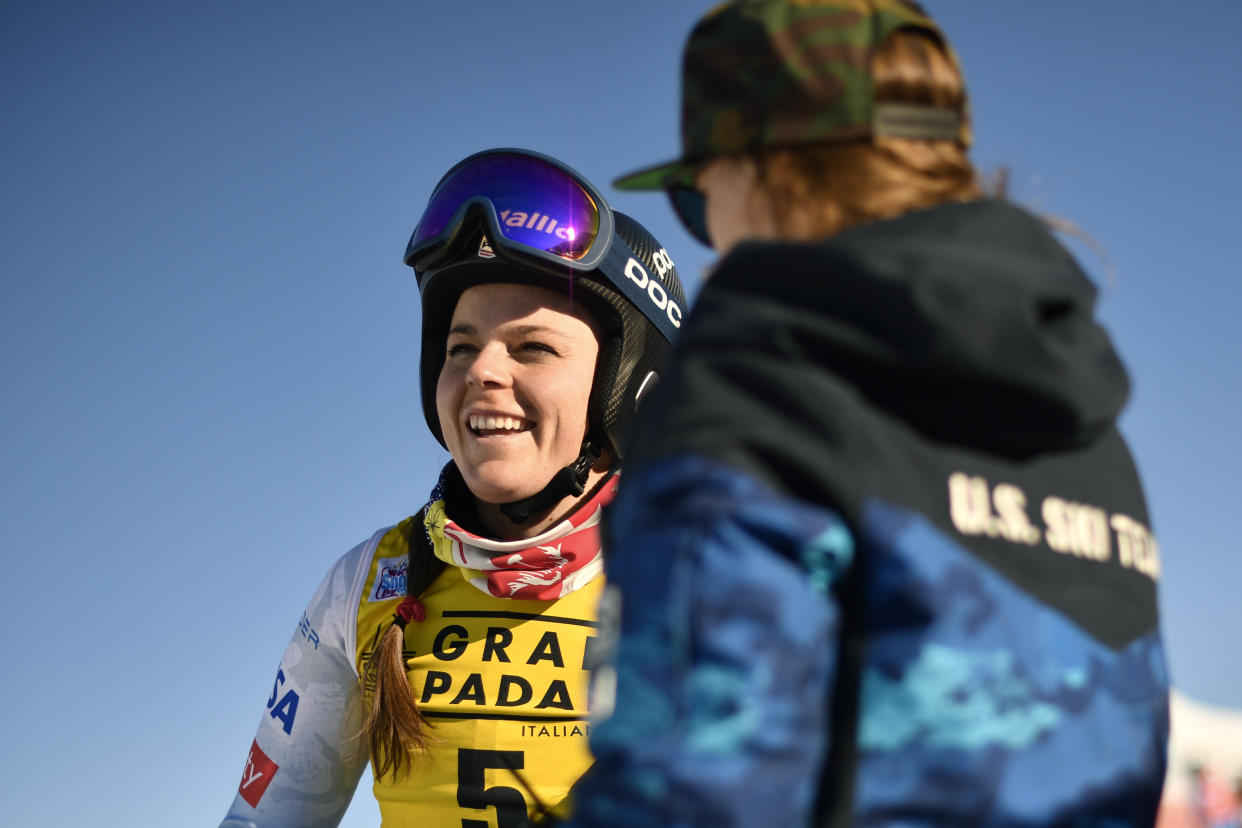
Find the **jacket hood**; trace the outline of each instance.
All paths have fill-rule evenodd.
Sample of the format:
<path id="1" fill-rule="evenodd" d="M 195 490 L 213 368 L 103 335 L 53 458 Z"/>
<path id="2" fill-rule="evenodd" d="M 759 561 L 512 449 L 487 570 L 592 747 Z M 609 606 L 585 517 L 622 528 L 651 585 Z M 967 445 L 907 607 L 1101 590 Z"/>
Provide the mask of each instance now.
<path id="1" fill-rule="evenodd" d="M 825 242 L 810 244 L 744 243 L 720 263 L 702 297 L 731 295 L 730 304 L 741 298 L 756 314 L 773 315 L 769 335 L 783 338 L 782 347 L 845 376 L 875 405 L 893 413 L 929 437 L 1015 457 L 1088 444 L 1114 424 L 1128 396 L 1129 381 L 1106 332 L 1093 318 L 1097 291 L 1066 249 L 1029 213 L 999 201 L 983 201 L 937 207 L 849 230 Z"/>

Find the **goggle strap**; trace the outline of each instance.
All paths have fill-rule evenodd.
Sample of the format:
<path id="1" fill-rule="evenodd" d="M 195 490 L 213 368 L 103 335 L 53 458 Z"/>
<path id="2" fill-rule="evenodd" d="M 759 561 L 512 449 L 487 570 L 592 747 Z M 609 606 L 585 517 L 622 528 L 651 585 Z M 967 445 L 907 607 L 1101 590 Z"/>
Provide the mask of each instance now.
<path id="1" fill-rule="evenodd" d="M 669 293 L 658 274 L 649 272 L 648 268 L 620 236 L 614 234 L 611 246 L 597 270 L 641 313 L 657 328 L 667 341 L 673 342 L 680 323 L 683 310 Z"/>

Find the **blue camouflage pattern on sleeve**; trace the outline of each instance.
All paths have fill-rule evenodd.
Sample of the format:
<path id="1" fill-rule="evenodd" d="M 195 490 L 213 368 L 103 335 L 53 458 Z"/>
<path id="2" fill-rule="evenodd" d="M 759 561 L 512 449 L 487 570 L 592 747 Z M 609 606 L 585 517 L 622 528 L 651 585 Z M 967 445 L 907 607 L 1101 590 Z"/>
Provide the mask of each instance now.
<path id="1" fill-rule="evenodd" d="M 828 722 L 842 619 L 830 588 L 852 564 L 862 566 L 863 654 L 851 823 L 861 826 L 1150 826 L 1158 806 L 1166 762 L 1168 679 L 1158 630 L 1113 650 L 991 568 L 918 512 L 877 500 L 864 502 L 856 534 L 834 512 L 777 495 L 736 470 L 687 455 L 666 459 L 626 479 L 608 521 L 611 555 L 626 559 L 608 571 L 625 596 L 614 666 L 617 674 L 615 712 L 591 731 L 597 763 L 576 791 L 574 826 L 798 826 L 812 821 L 819 769 L 833 735 Z"/>
<path id="2" fill-rule="evenodd" d="M 1155 631 L 1115 651 L 983 564 L 923 516 L 891 504 L 872 500 L 864 506 L 861 536 L 865 539 L 868 637 L 863 674 L 855 812 L 858 825 L 935 824 L 1108 826 L 1151 824 L 1158 803 L 1166 762 L 1168 681 L 1159 634 Z"/>
<path id="3" fill-rule="evenodd" d="M 829 732 L 826 706 L 836 654 L 839 611 L 828 589 L 851 562 L 853 539 L 842 520 L 830 510 L 782 498 L 738 471 L 691 456 L 668 457 L 626 478 L 607 520 L 611 582 L 624 598 L 614 667 L 618 676 L 612 716 L 593 724 L 591 743 L 596 763 L 575 791 L 574 825 L 754 826 L 803 824 L 814 803 L 820 766 Z"/>

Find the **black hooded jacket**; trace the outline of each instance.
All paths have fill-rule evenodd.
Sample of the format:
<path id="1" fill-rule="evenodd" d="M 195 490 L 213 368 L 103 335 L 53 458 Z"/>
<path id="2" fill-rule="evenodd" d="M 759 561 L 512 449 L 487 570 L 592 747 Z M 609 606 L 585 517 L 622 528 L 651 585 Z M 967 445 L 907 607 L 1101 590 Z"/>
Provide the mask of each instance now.
<path id="1" fill-rule="evenodd" d="M 1128 395 L 1128 380 L 1107 335 L 1094 319 L 1096 291 L 1067 251 L 1028 213 L 1002 202 L 982 201 L 931 209 L 857 228 L 818 244 L 744 243 L 720 263 L 687 319 L 670 368 L 648 402 L 630 443 L 626 483 L 608 518 L 609 576 L 622 594 L 616 711 L 592 735 L 597 767 L 584 785 L 581 824 L 608 825 L 601 803 L 625 801 L 628 817 L 683 824 L 891 824 L 1152 824 L 1164 775 L 1168 688 L 1157 622 L 1158 553 L 1136 469 L 1115 423 Z M 704 677 L 731 674 L 733 691 L 703 705 Z M 704 765 L 701 746 L 721 742 L 730 746 Z M 667 781 L 658 795 L 649 783 L 652 773 Z M 755 712 L 742 726 L 739 708 Z"/>

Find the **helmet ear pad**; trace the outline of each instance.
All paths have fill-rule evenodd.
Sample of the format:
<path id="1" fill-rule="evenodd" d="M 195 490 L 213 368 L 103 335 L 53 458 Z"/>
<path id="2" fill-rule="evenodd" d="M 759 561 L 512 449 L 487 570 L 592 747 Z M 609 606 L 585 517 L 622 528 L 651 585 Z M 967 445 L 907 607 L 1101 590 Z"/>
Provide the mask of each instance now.
<path id="1" fill-rule="evenodd" d="M 624 457 L 623 438 L 637 410 L 638 393 L 650 373 L 657 368 L 669 345 L 658 332 L 630 302 L 613 289 L 596 282 L 583 280 L 578 283 L 581 293 L 589 292 L 608 308 L 607 314 L 597 314 L 603 323 L 598 362 L 588 408 L 592 434 L 602 447 L 618 458 Z"/>

